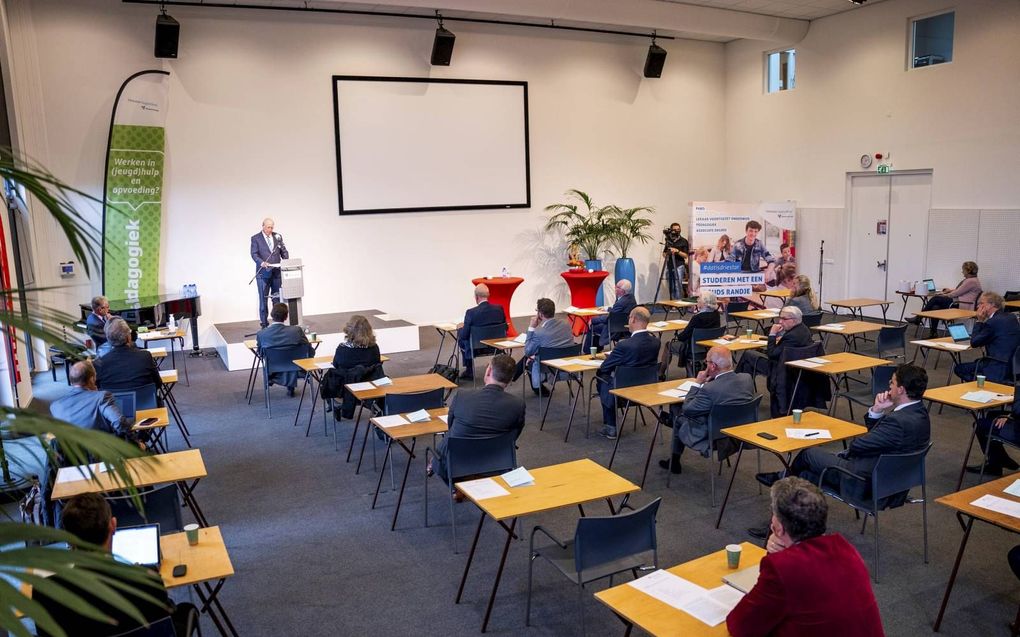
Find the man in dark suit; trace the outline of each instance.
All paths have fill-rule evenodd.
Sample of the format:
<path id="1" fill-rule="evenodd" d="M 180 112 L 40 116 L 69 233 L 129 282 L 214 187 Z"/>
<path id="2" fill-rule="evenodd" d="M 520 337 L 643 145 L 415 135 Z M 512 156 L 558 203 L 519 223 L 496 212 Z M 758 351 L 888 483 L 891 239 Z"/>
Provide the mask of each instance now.
<path id="1" fill-rule="evenodd" d="M 147 351 L 135 347 L 131 340 L 131 327 L 121 318 L 112 318 L 107 324 L 105 333 L 109 343 L 112 347 L 110 351 L 95 361 L 98 388 L 107 391 L 124 391 L 133 390 L 146 385 L 153 384 L 158 388 L 163 384 L 152 355 Z"/>
<path id="2" fill-rule="evenodd" d="M 68 393 L 54 401 L 50 406 L 50 412 L 53 417 L 84 429 L 93 429 L 113 434 L 122 438 L 134 440 L 131 429 L 135 422 L 134 418 L 124 417 L 111 392 L 98 390 L 96 384 L 96 372 L 91 362 L 86 360 L 74 363 L 69 372 L 69 377 L 72 387 Z"/>
<path id="3" fill-rule="evenodd" d="M 1000 412 L 993 414 L 985 414 L 978 423 L 976 431 L 981 450 L 988 450 L 983 469 L 981 464 L 968 466 L 967 471 L 974 473 L 982 473 L 992 476 L 1001 476 L 1004 469 L 1015 470 L 1020 469 L 1020 464 L 1013 460 L 1005 450 L 1003 443 L 997 440 L 989 443 L 988 439 L 993 426 L 996 430 L 996 436 L 1020 447 L 1020 380 L 1014 384 L 1014 400 L 1008 413 Z"/>
<path id="4" fill-rule="evenodd" d="M 760 561 L 760 573 L 756 584 L 728 615 L 726 621 L 729 634 L 735 637 L 764 637 L 768 635 L 791 637 L 880 637 L 884 635 L 881 619 L 866 566 L 855 548 L 839 534 L 826 535 L 827 502 L 818 488 L 804 480 L 791 477 L 777 482 L 771 489 L 771 535 L 767 545 L 768 554 Z"/>
<path id="5" fill-rule="evenodd" d="M 863 482 L 845 477 L 835 471 L 826 472 L 824 484 L 853 499 L 864 499 L 870 492 L 870 477 L 880 455 L 916 452 L 924 448 L 930 440 L 930 416 L 921 401 L 927 386 L 928 378 L 925 369 L 914 365 L 904 364 L 897 367 L 890 382 L 889 390 L 878 394 L 865 419 L 869 432 L 852 440 L 847 449 L 836 455 L 816 447 L 803 450 L 795 458 L 791 466 L 792 473 L 816 484 L 825 467 L 840 467 L 869 479 Z M 759 481 L 768 486 L 781 477 L 781 472 L 756 475 Z"/>
<path id="6" fill-rule="evenodd" d="M 788 305 L 781 309 L 779 318 L 769 331 L 765 356 L 768 360 L 768 388 L 770 392 L 770 408 L 773 418 L 785 413 L 789 403 L 786 388 L 789 373 L 782 361 L 785 350 L 790 347 L 806 347 L 813 342 L 810 329 L 802 323 L 803 315 L 799 308 Z M 754 351 L 746 351 L 737 368 L 738 372 L 751 372 L 756 360 Z"/>
<path id="7" fill-rule="evenodd" d="M 106 297 L 102 296 L 96 296 L 91 301 L 92 312 L 86 317 L 86 328 L 89 336 L 93 342 L 96 349 L 108 342 L 105 335 L 105 327 L 110 317 L 109 310 L 109 303 Z"/>
<path id="8" fill-rule="evenodd" d="M 714 406 L 744 403 L 755 398 L 754 382 L 749 374 L 733 372 L 732 354 L 725 346 L 714 346 L 706 354 L 707 369 L 700 371 L 695 381 L 702 386 L 691 388 L 682 404 L 673 405 L 670 410 L 673 427 L 672 454 L 670 460 L 661 460 L 659 464 L 677 474 L 681 473 L 681 456 L 685 447 L 690 447 L 707 458 L 710 449 L 708 417 Z M 718 443 L 717 450 L 724 457 L 734 449 L 727 439 Z"/>
<path id="9" fill-rule="evenodd" d="M 262 224 L 262 230 L 251 237 L 250 244 L 250 254 L 256 266 L 256 281 L 258 286 L 259 300 L 259 312 L 260 324 L 262 328 L 267 327 L 267 296 L 271 295 L 275 301 L 279 301 L 279 293 L 282 277 L 280 267 L 272 267 L 273 263 L 279 265 L 281 259 L 289 259 L 289 254 L 281 235 L 273 231 L 275 226 L 274 221 L 270 218 L 265 218 Z"/>
<path id="10" fill-rule="evenodd" d="M 624 279 L 617 282 L 614 289 L 616 301 L 608 310 L 608 315 L 595 317 L 590 321 L 588 334 L 585 338 L 584 350 L 588 351 L 591 347 L 597 347 L 600 351 L 609 341 L 611 336 L 609 332 L 609 317 L 614 316 L 629 316 L 631 311 L 637 306 L 635 297 L 632 291 L 632 282 Z"/>
<path id="11" fill-rule="evenodd" d="M 660 343 L 657 337 L 646 330 L 651 317 L 647 309 L 639 306 L 631 310 L 628 319 L 628 325 L 631 334 L 630 338 L 622 340 L 613 349 L 599 368 L 596 377 L 596 382 L 599 388 L 600 400 L 602 406 L 604 426 L 600 433 L 611 441 L 617 438 L 615 397 L 609 391 L 614 388 L 614 372 L 619 366 L 638 367 L 655 366 L 657 362 Z"/>
<path id="12" fill-rule="evenodd" d="M 449 431 L 437 448 L 437 453 L 428 471 L 438 473 L 445 481 L 446 471 L 445 467 L 447 443 L 448 438 L 475 439 L 491 439 L 510 431 L 516 431 L 519 437 L 525 423 L 525 402 L 518 396 L 505 391 L 513 376 L 515 364 L 511 356 L 497 354 L 486 368 L 483 388 L 479 390 L 458 390 L 450 405 L 448 416 Z"/>
<path id="13" fill-rule="evenodd" d="M 259 351 L 269 348 L 284 348 L 304 344 L 306 348 L 305 357 L 313 357 L 314 353 L 301 327 L 287 324 L 289 312 L 287 304 L 281 303 L 275 303 L 271 312 L 272 324 L 257 333 L 256 340 Z M 275 372 L 270 375 L 269 384 L 279 384 L 287 387 L 288 396 L 294 397 L 299 372 L 293 371 L 288 372 Z"/>
<path id="14" fill-rule="evenodd" d="M 484 284 L 479 284 L 475 287 L 474 294 L 476 305 L 466 311 L 463 323 L 458 326 L 458 344 L 461 351 L 464 368 L 460 376 L 460 380 L 473 380 L 473 352 L 471 346 L 471 333 L 473 328 L 485 326 L 506 325 L 506 316 L 503 306 L 489 303 L 489 288 Z"/>
<path id="15" fill-rule="evenodd" d="M 979 373 L 994 382 L 1006 382 L 1010 377 L 1014 353 L 1020 345 L 1020 322 L 1015 314 L 1005 313 L 1005 302 L 1002 296 L 993 292 L 983 292 L 979 298 L 976 309 L 977 321 L 974 326 L 970 341 L 972 348 L 985 347 L 985 356 L 977 361 L 961 362 L 954 367 L 955 374 L 965 382 L 972 382 Z"/>
<path id="16" fill-rule="evenodd" d="M 554 301 L 546 298 L 540 298 L 537 303 L 536 315 L 532 318 L 527 331 L 523 356 L 517 365 L 513 378 L 514 382 L 524 373 L 525 365 L 532 364 L 531 375 L 533 392 L 548 396 L 549 391 L 541 386 L 539 363 L 534 359 L 540 348 L 559 348 L 574 345 L 574 338 L 570 324 L 564 319 L 555 317 L 556 310 Z"/>
<path id="17" fill-rule="evenodd" d="M 703 290 L 699 292 L 697 311 L 682 330 L 675 333 L 672 342 L 663 348 L 659 371 L 660 380 L 664 381 L 668 371 L 668 366 L 672 356 L 671 348 L 676 348 L 679 368 L 686 366 L 691 346 L 691 340 L 695 329 L 704 329 L 719 328 L 722 323 L 722 318 L 718 310 L 718 299 L 714 292 Z"/>

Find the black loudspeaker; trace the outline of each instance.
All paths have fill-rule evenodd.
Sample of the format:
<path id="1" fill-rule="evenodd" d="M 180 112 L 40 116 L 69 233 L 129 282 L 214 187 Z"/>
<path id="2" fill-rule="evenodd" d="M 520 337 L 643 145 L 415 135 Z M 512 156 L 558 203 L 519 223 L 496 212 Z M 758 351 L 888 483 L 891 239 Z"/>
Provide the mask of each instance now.
<path id="1" fill-rule="evenodd" d="M 450 66 L 456 36 L 451 32 L 440 26 L 436 31 L 431 56 L 431 65 Z"/>
<path id="2" fill-rule="evenodd" d="M 155 32 L 154 51 L 155 58 L 177 58 L 178 54 L 178 44 L 180 29 L 180 24 L 171 16 L 164 14 L 157 16 Z"/>
<path id="3" fill-rule="evenodd" d="M 661 76 L 667 54 L 666 50 L 653 43 L 649 48 L 644 68 L 644 77 L 649 78 L 660 78 Z"/>

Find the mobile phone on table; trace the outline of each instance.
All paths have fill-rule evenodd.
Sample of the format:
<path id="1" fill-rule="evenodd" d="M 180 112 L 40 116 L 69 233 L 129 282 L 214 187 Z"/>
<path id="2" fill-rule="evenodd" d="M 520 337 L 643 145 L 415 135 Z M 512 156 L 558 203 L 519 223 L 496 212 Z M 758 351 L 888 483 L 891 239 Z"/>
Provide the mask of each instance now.
<path id="1" fill-rule="evenodd" d="M 140 427 L 145 427 L 154 425 L 160 420 L 155 417 L 150 417 L 143 420 L 136 425 Z"/>

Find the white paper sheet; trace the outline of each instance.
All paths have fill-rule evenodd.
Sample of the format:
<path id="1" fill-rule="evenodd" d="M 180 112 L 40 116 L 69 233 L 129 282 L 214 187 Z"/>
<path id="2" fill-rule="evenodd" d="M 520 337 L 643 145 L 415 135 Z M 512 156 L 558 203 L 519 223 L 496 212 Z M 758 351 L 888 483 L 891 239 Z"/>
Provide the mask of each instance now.
<path id="1" fill-rule="evenodd" d="M 756 344 L 766 342 L 761 339 L 757 339 L 753 338 L 749 339 L 745 338 L 742 338 L 735 341 L 742 344 Z"/>
<path id="2" fill-rule="evenodd" d="M 824 358 L 818 357 L 815 357 L 806 359 L 805 360 L 815 363 L 822 364 L 827 364 L 831 362 L 830 360 Z"/>
<path id="3" fill-rule="evenodd" d="M 424 409 L 420 409 L 420 410 L 413 412 L 407 414 L 406 416 L 409 421 L 414 423 L 423 422 L 427 422 L 432 419 L 429 413 Z"/>
<path id="4" fill-rule="evenodd" d="M 971 502 L 971 505 L 1005 514 L 1011 517 L 1020 518 L 1020 503 L 989 494 L 987 494 Z"/>
<path id="5" fill-rule="evenodd" d="M 352 383 L 347 385 L 347 389 L 353 392 L 360 391 L 364 391 L 373 389 L 376 387 L 370 382 L 361 382 L 357 383 Z"/>
<path id="6" fill-rule="evenodd" d="M 332 369 L 333 367 L 332 362 L 319 362 L 314 364 L 317 369 L 324 370 Z"/>
<path id="7" fill-rule="evenodd" d="M 733 341 L 723 338 L 716 338 L 718 339 L 713 339 L 712 342 L 719 345 L 728 345 Z"/>
<path id="8" fill-rule="evenodd" d="M 759 311 L 761 312 L 756 312 L 755 317 L 758 318 L 773 318 L 779 314 L 777 313 L 763 311 Z"/>
<path id="9" fill-rule="evenodd" d="M 501 475 L 505 482 L 511 487 L 516 487 L 530 485 L 534 485 L 534 477 L 522 466 Z"/>
<path id="10" fill-rule="evenodd" d="M 90 467 L 93 474 L 100 474 L 108 471 L 108 467 L 103 463 L 93 463 L 89 465 L 66 467 L 59 469 L 56 478 L 56 483 L 72 482 L 84 479 L 91 479 L 88 468 Z"/>
<path id="11" fill-rule="evenodd" d="M 513 340 L 518 343 L 522 344 L 526 342 L 527 338 L 527 333 L 526 331 L 518 334 Z"/>
<path id="12" fill-rule="evenodd" d="M 806 440 L 815 439 L 831 439 L 832 437 L 830 430 L 820 429 L 790 428 L 786 428 L 785 431 L 787 437 L 793 439 L 802 439 Z"/>
<path id="13" fill-rule="evenodd" d="M 604 361 L 603 359 L 588 359 L 582 360 L 578 359 L 579 360 L 572 361 L 577 364 L 589 367 L 593 367 L 597 368 L 601 366 Z"/>
<path id="14" fill-rule="evenodd" d="M 480 500 L 503 496 L 511 494 L 507 490 L 490 478 L 481 479 L 468 481 L 457 483 L 458 488 L 474 500 Z"/>
<path id="15" fill-rule="evenodd" d="M 961 396 L 961 399 L 973 402 L 984 404 L 992 401 L 999 395 L 994 392 L 983 390 L 976 391 L 968 392 Z"/>
<path id="16" fill-rule="evenodd" d="M 154 357 L 156 354 L 167 355 L 167 347 L 156 347 L 154 348 L 149 348 L 147 349 Z"/>
<path id="17" fill-rule="evenodd" d="M 519 342 L 515 340 L 504 340 L 497 343 L 500 347 L 513 348 L 519 345 Z"/>
<path id="18" fill-rule="evenodd" d="M 1017 479 L 1009 486 L 1004 490 L 1004 492 L 1015 496 L 1020 497 L 1020 479 Z"/>
<path id="19" fill-rule="evenodd" d="M 571 305 L 564 309 L 565 314 L 566 313 L 573 313 L 580 309 L 575 306 Z"/>
<path id="20" fill-rule="evenodd" d="M 688 392 L 683 390 L 677 389 L 669 389 L 658 393 L 660 395 L 672 398 L 685 398 Z"/>
<path id="21" fill-rule="evenodd" d="M 652 324 L 656 327 L 662 328 L 667 326 L 669 324 L 665 321 L 659 321 Z"/>
<path id="22" fill-rule="evenodd" d="M 437 323 L 433 326 L 444 331 L 452 331 L 457 329 L 456 323 Z"/>
<path id="23" fill-rule="evenodd" d="M 943 344 L 935 343 L 931 341 L 927 340 L 915 340 L 910 343 L 920 346 L 927 347 L 937 347 Z"/>
<path id="24" fill-rule="evenodd" d="M 371 381 L 374 386 L 379 387 L 388 386 L 393 384 L 393 381 L 389 377 L 385 377 Z"/>
<path id="25" fill-rule="evenodd" d="M 566 359 L 559 358 L 561 359 L 551 359 L 543 361 L 542 362 L 549 365 L 563 366 L 566 362 Z"/>
<path id="26" fill-rule="evenodd" d="M 689 322 L 689 321 L 681 319 L 674 319 L 667 322 L 676 325 L 680 327 L 686 327 Z"/>
<path id="27" fill-rule="evenodd" d="M 673 607 L 683 611 L 710 626 L 715 626 L 723 622 L 728 614 L 744 595 L 727 585 L 708 590 L 664 570 L 660 570 L 627 583 L 631 586 Z"/>
<path id="28" fill-rule="evenodd" d="M 438 417 L 441 421 L 447 424 L 448 424 L 448 415 L 442 415 Z"/>
<path id="29" fill-rule="evenodd" d="M 159 371 L 159 374 L 161 378 L 166 378 L 168 377 L 176 374 L 176 370 L 175 369 L 172 369 L 168 370 L 163 370 Z"/>
<path id="30" fill-rule="evenodd" d="M 401 415 L 397 414 L 395 415 L 380 416 L 375 418 L 375 421 L 378 426 L 385 428 L 400 426 L 409 424 L 409 421 Z"/>
<path id="31" fill-rule="evenodd" d="M 970 349 L 970 345 L 958 343 L 943 343 L 942 346 L 948 349 L 953 350 L 962 351 Z"/>
<path id="32" fill-rule="evenodd" d="M 687 392 L 696 387 L 699 388 L 702 386 L 698 382 L 688 380 L 681 384 L 678 389 L 682 391 Z"/>
<path id="33" fill-rule="evenodd" d="M 840 323 L 829 323 L 831 324 L 821 325 L 817 327 L 822 330 L 839 331 L 845 329 L 845 325 Z"/>
<path id="34" fill-rule="evenodd" d="M 822 363 L 816 363 L 806 360 L 800 360 L 796 361 L 791 361 L 787 364 L 799 367 L 808 368 L 808 369 L 822 366 Z"/>

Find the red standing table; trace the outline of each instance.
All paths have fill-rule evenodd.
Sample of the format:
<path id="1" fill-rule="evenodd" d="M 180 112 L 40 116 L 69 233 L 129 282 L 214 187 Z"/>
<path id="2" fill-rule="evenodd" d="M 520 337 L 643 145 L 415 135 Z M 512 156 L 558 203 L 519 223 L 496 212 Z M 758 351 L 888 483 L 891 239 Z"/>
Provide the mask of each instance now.
<path id="1" fill-rule="evenodd" d="M 597 292 L 605 278 L 610 274 L 606 271 L 596 271 L 592 272 L 584 271 L 566 271 L 560 275 L 566 282 L 571 294 L 571 305 L 578 308 L 590 308 L 595 306 Z M 578 335 L 586 331 L 588 325 L 583 321 L 574 321 L 573 328 L 574 334 Z"/>
<path id="2" fill-rule="evenodd" d="M 510 314 L 510 307 L 511 299 L 515 290 L 525 279 L 518 277 L 481 277 L 472 279 L 473 285 L 485 284 L 490 290 L 489 303 L 498 304 L 503 307 L 507 323 L 507 333 L 508 337 L 514 337 L 518 335 L 513 325 Z"/>

